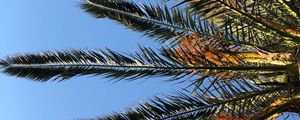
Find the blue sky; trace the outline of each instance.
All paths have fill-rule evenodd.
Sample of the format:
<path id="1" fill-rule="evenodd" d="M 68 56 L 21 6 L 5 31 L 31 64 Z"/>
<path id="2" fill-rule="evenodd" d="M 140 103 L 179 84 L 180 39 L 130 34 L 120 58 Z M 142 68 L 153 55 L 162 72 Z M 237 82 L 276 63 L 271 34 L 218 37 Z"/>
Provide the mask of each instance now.
<path id="1" fill-rule="evenodd" d="M 112 21 L 103 19 L 96 19 L 85 13 L 79 7 L 80 0 L 10 0 L 6 1 L 1 1 L 0 8 L 0 57 L 3 58 L 9 55 L 21 53 L 28 53 L 51 50 L 64 50 L 73 48 L 84 49 L 94 49 L 107 47 L 117 51 L 129 51 L 137 50 L 139 44 L 143 44 L 152 45 L 156 43 L 138 33 L 137 33 L 118 25 Z M 129 106 L 133 106 L 141 100 L 145 100 L 150 96 L 162 93 L 171 93 L 179 89 L 181 85 L 173 85 L 173 83 L 168 83 L 164 82 L 160 79 L 156 78 L 131 82 L 121 82 L 114 84 L 106 79 L 101 78 L 100 76 L 92 77 L 88 76 L 73 78 L 64 82 L 54 82 L 40 83 L 31 81 L 27 79 L 6 76 L 0 73 L 0 120 L 66 120 L 78 118 L 89 118 L 107 114 L 113 111 L 121 111 Z"/>

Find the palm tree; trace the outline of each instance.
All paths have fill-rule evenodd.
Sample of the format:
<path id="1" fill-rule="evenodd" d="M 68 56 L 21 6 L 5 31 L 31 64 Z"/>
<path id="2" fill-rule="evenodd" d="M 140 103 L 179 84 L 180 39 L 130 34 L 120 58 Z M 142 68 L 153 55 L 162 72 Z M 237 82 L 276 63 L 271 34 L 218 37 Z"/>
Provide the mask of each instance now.
<path id="1" fill-rule="evenodd" d="M 140 32 L 149 37 L 153 38 L 163 44 L 159 50 L 140 46 L 140 52 L 123 54 L 110 50 L 91 51 L 75 50 L 17 55 L 2 59 L 0 63 L 4 73 L 12 76 L 23 77 L 38 81 L 45 82 L 51 80 L 66 80 L 74 76 L 87 75 L 99 75 L 116 80 L 134 80 L 152 76 L 168 77 L 170 81 L 187 81 L 191 82 L 190 86 L 185 90 L 174 95 L 158 96 L 136 107 L 121 113 L 115 113 L 107 116 L 99 117 L 99 119 L 215 119 L 223 120 L 228 119 L 274 119 L 280 117 L 292 116 L 299 113 L 300 93 L 300 87 L 298 63 L 300 53 L 298 45 L 300 41 L 300 3 L 296 0 L 183 0 L 170 7 L 168 2 L 163 5 L 145 4 L 137 4 L 133 2 L 122 0 L 88 0 L 81 4 L 81 8 L 97 18 L 109 18 L 135 31 Z"/>

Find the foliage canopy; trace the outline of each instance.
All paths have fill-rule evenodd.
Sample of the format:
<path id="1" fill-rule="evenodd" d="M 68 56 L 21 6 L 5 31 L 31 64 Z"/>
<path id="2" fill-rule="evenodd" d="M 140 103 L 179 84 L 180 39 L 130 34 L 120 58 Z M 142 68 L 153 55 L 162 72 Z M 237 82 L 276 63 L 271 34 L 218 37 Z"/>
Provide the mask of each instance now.
<path id="1" fill-rule="evenodd" d="M 166 76 L 171 81 L 191 82 L 189 88 L 174 95 L 158 96 L 122 113 L 115 113 L 107 116 L 99 117 L 99 119 L 205 119 L 273 119 L 280 117 L 288 117 L 296 115 L 300 112 L 299 106 L 300 100 L 299 60 L 300 26 L 300 3 L 296 0 L 180 0 L 179 2 L 167 0 L 164 5 L 154 4 L 137 4 L 133 2 L 124 0 L 88 0 L 81 4 L 81 8 L 96 18 L 109 18 L 124 26 L 156 40 L 162 44 L 159 50 L 141 46 L 139 52 L 122 54 L 109 49 L 96 51 L 88 50 L 51 51 L 39 53 L 15 55 L 2 59 L 0 63 L 3 73 L 13 76 L 23 77 L 42 82 L 53 80 L 63 81 L 76 76 L 87 75 L 98 75 L 116 80 L 134 80 L 156 76 Z"/>

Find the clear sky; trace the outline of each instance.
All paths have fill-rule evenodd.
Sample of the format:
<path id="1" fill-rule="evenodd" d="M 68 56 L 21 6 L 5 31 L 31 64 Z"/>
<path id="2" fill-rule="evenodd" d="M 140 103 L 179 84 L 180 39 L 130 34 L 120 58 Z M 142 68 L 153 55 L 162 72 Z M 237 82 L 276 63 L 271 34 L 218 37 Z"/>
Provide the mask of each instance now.
<path id="1" fill-rule="evenodd" d="M 7 0 L 0 3 L 0 57 L 3 58 L 6 56 L 21 53 L 28 53 L 51 50 L 64 50 L 73 48 L 88 49 L 94 49 L 107 47 L 119 51 L 129 51 L 137 50 L 139 44 L 144 44 L 151 45 L 155 44 L 151 39 L 142 36 L 142 34 L 134 32 L 119 25 L 110 20 L 100 19 L 96 19 L 84 12 L 79 7 L 80 0 Z M 179 89 L 181 85 L 172 85 L 175 83 L 167 83 L 157 78 L 132 82 L 121 82 L 114 84 L 106 79 L 101 78 L 100 76 L 92 77 L 88 76 L 73 78 L 64 82 L 54 82 L 40 83 L 31 81 L 27 79 L 6 76 L 0 73 L 0 120 L 68 120 L 78 118 L 92 118 L 101 115 L 109 114 L 113 111 L 121 111 L 129 106 L 133 106 L 141 100 L 147 100 L 148 97 L 162 93 L 171 93 Z"/>

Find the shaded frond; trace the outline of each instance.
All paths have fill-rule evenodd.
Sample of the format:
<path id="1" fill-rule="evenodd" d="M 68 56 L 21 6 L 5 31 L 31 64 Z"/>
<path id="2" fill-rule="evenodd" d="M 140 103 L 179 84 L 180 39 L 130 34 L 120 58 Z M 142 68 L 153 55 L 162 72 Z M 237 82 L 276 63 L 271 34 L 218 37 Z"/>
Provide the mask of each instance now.
<path id="1" fill-rule="evenodd" d="M 239 0 L 184 0 L 182 4 L 185 3 L 189 4 L 188 8 L 190 12 L 210 21 L 218 26 L 225 31 L 227 37 L 235 41 L 241 41 L 251 43 L 256 47 L 265 48 L 270 51 L 284 51 L 291 50 L 296 47 L 295 43 L 299 43 L 300 33 L 298 30 L 300 24 L 299 22 L 299 18 L 291 13 L 287 8 L 287 7 L 279 2 L 280 0 Z"/>
<path id="2" fill-rule="evenodd" d="M 297 96 L 295 96 L 289 99 L 283 101 L 274 108 L 268 111 L 263 113 L 263 115 L 259 116 L 258 119 L 264 119 L 268 118 L 273 115 L 275 114 L 282 113 L 285 111 L 289 111 L 288 109 L 292 107 L 297 108 L 295 109 L 297 110 L 292 112 L 300 112 L 298 111 L 300 107 L 299 105 L 300 101 L 300 98 L 298 94 Z"/>

